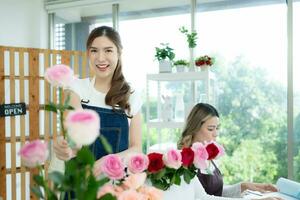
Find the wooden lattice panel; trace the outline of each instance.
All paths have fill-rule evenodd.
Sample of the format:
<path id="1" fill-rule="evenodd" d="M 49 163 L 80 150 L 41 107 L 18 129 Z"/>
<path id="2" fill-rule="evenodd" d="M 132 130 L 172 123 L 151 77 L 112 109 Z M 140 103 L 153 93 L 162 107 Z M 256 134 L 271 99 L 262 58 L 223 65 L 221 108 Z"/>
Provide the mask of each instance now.
<path id="1" fill-rule="evenodd" d="M 44 79 L 44 72 L 50 66 L 61 63 L 71 66 L 76 74 L 80 77 L 86 77 L 89 73 L 86 56 L 85 52 L 71 51 L 64 51 L 43 49 L 10 47 L 0 46 L 0 104 L 4 104 L 26 102 L 26 115 L 4 117 L 0 117 L 0 196 L 4 199 L 10 199 L 14 200 L 19 199 L 36 199 L 30 191 L 29 187 L 33 184 L 32 175 L 37 172 L 36 169 L 30 170 L 23 166 L 17 153 L 22 145 L 27 141 L 31 141 L 37 139 L 42 139 L 50 143 L 59 135 L 57 127 L 57 115 L 44 111 L 44 104 L 50 102 L 57 102 L 58 94 L 57 89 L 52 88 Z M 45 163 L 44 168 L 47 173 L 48 168 L 48 163 Z"/>

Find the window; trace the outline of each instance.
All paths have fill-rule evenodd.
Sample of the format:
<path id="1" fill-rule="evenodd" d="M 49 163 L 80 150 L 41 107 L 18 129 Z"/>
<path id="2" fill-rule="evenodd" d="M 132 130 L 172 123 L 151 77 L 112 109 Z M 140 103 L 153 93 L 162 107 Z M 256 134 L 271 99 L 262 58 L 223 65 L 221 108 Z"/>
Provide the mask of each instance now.
<path id="1" fill-rule="evenodd" d="M 287 177 L 287 113 L 286 99 L 287 93 L 286 76 L 287 72 L 286 49 L 286 3 L 278 4 L 206 12 L 197 14 L 199 41 L 199 45 L 196 52 L 200 55 L 208 54 L 215 57 L 217 62 L 213 68 L 218 77 L 219 93 L 218 109 L 221 114 L 221 139 L 227 150 L 228 157 L 224 159 L 221 166 L 226 183 L 235 183 L 239 181 L 274 182 L 281 176 Z"/>
<path id="2" fill-rule="evenodd" d="M 296 180 L 300 182 L 300 79 L 296 76 L 300 74 L 300 60 L 298 56 L 296 56 L 297 52 L 299 52 L 300 50 L 300 2 L 294 2 L 294 6 L 293 11 L 294 14 L 293 19 L 294 24 L 293 28 L 294 44 L 293 42 L 294 47 L 293 66 L 294 66 L 293 71 L 294 76 L 293 78 L 294 82 L 293 86 L 294 90 L 294 128 L 294 161 L 294 175 Z"/>
<path id="3" fill-rule="evenodd" d="M 64 50 L 65 48 L 65 24 L 59 23 L 60 24 L 55 24 L 55 49 L 58 50 Z"/>

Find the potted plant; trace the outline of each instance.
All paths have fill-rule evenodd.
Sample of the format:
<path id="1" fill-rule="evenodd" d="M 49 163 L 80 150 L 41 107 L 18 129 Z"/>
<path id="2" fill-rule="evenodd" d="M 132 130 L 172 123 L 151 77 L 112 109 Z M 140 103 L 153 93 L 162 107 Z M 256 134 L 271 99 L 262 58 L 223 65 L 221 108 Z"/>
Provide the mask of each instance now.
<path id="1" fill-rule="evenodd" d="M 193 31 L 190 34 L 188 31 L 183 25 L 180 29 L 179 27 L 180 32 L 186 35 L 187 40 L 188 44 L 188 47 L 191 48 L 195 48 L 197 44 L 196 42 L 197 38 L 197 32 Z"/>
<path id="2" fill-rule="evenodd" d="M 185 35 L 186 37 L 187 42 L 188 44 L 190 56 L 190 70 L 194 71 L 194 49 L 197 45 L 197 41 L 196 43 L 197 37 L 197 32 L 193 30 L 190 33 L 183 25 L 180 29 L 179 27 L 179 31 Z"/>
<path id="3" fill-rule="evenodd" d="M 195 59 L 195 65 L 202 70 L 204 70 L 209 69 L 207 68 L 213 65 L 215 61 L 214 58 L 207 56 L 209 55 L 203 55 L 205 56 L 201 56 Z"/>
<path id="4" fill-rule="evenodd" d="M 187 60 L 183 59 L 178 59 L 180 60 L 176 60 L 173 64 L 175 68 L 176 66 L 176 71 L 179 72 L 184 72 L 185 68 L 189 66 L 189 62 Z"/>
<path id="5" fill-rule="evenodd" d="M 174 49 L 170 47 L 168 43 L 161 43 L 161 47 L 155 47 L 156 52 L 155 57 L 159 62 L 159 71 L 160 73 L 167 72 L 171 72 L 172 62 L 175 57 Z"/>

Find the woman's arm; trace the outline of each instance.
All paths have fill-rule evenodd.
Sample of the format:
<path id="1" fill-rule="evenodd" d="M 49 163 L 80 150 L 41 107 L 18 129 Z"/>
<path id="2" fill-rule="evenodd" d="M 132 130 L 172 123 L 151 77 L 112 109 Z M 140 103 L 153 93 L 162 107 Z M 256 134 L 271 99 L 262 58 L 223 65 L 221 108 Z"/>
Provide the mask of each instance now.
<path id="1" fill-rule="evenodd" d="M 222 196 L 225 197 L 241 197 L 241 192 L 242 194 L 241 187 L 241 183 L 236 183 L 238 184 L 228 185 L 224 185 L 223 187 Z"/>
<path id="2" fill-rule="evenodd" d="M 139 112 L 135 115 L 134 115 L 130 122 L 129 131 L 129 146 L 128 150 L 124 151 L 120 153 L 121 156 L 125 155 L 129 152 L 142 152 L 142 124 L 141 113 Z"/>
<path id="3" fill-rule="evenodd" d="M 277 192 L 278 190 L 273 184 L 261 183 L 254 183 L 248 182 L 245 182 L 241 183 L 241 192 L 242 192 L 248 189 L 250 190 L 262 192 L 269 192 L 269 191 L 273 192 Z"/>
<path id="4" fill-rule="evenodd" d="M 243 198 L 235 198 L 221 197 L 210 195 L 207 194 L 204 189 L 202 185 L 198 179 L 195 180 L 195 178 L 191 181 L 193 181 L 195 189 L 195 199 L 200 200 L 243 200 Z M 260 200 L 282 200 L 281 198 L 277 197 L 269 197 L 265 198 L 261 198 Z M 251 199 L 254 200 L 259 200 L 257 199 Z"/>

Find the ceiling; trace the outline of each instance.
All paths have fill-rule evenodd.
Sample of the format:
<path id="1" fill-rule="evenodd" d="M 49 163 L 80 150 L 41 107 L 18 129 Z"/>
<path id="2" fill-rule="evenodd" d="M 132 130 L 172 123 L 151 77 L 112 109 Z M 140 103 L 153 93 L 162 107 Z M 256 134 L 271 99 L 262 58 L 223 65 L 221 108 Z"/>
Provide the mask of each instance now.
<path id="1" fill-rule="evenodd" d="M 118 4 L 119 6 L 120 17 L 127 18 L 137 18 L 137 16 L 140 18 L 152 16 L 157 16 L 169 14 L 184 13 L 189 12 L 190 8 L 191 0 L 45 0 L 45 7 L 48 13 L 55 13 L 59 17 L 67 22 L 67 23 L 85 21 L 94 21 L 111 19 L 112 11 L 112 4 Z M 214 10 L 237 6 L 250 6 L 254 4 L 281 3 L 286 1 L 284 0 L 197 0 L 197 10 Z"/>

